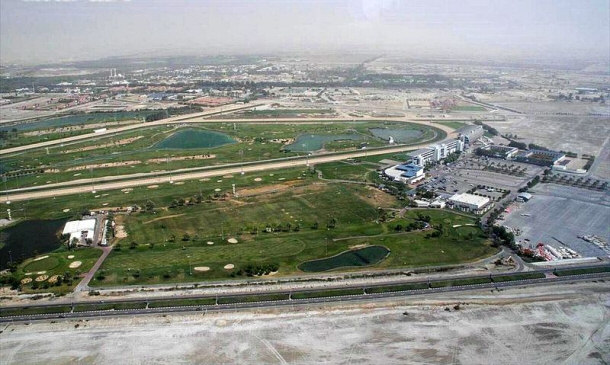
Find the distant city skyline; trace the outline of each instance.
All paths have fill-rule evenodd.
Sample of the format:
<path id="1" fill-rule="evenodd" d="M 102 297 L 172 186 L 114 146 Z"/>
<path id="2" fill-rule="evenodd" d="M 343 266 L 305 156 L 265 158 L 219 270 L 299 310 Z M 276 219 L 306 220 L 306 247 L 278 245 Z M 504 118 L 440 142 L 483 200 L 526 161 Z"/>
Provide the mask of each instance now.
<path id="1" fill-rule="evenodd" d="M 80 0 L 1 0 L 0 5 L 0 62 L 33 64 L 95 59 L 115 56 L 189 54 L 207 55 L 288 52 L 380 52 L 405 55 L 411 57 L 433 57 L 505 60 L 566 58 L 608 62 L 610 51 L 610 0 L 504 0 L 492 1 L 470 0 L 453 1 L 343 0 L 299 1 L 263 0 L 189 1 L 134 0 L 130 1 Z"/>

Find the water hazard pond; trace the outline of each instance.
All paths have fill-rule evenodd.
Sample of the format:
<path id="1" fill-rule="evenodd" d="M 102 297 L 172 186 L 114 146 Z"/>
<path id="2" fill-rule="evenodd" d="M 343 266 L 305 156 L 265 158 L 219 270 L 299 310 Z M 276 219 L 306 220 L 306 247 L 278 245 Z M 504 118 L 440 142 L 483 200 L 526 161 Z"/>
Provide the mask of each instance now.
<path id="1" fill-rule="evenodd" d="M 335 141 L 348 140 L 359 140 L 363 138 L 363 136 L 356 134 L 341 134 L 331 135 L 309 134 L 305 134 L 303 135 L 299 135 L 295 141 L 291 144 L 286 146 L 285 149 L 289 151 L 298 152 L 310 152 L 319 150 L 323 148 L 326 143 Z"/>
<path id="2" fill-rule="evenodd" d="M 56 220 L 29 220 L 23 221 L 9 227 L 0 230 L 0 270 L 7 268 L 10 261 L 17 262 L 36 255 L 53 251 L 61 246 L 61 242 L 59 238 L 60 231 L 67 219 L 58 219 Z"/>
<path id="3" fill-rule="evenodd" d="M 155 145 L 155 148 L 162 149 L 185 149 L 208 148 L 216 147 L 237 142 L 227 134 L 212 131 L 197 129 L 185 129 L 177 132 L 169 136 Z"/>
<path id="4" fill-rule="evenodd" d="M 334 256 L 316 260 L 306 261 L 298 266 L 299 269 L 306 272 L 317 272 L 326 271 L 338 268 L 359 267 L 373 265 L 379 263 L 390 254 L 390 250 L 383 246 L 375 245 L 353 250 L 346 251 Z"/>

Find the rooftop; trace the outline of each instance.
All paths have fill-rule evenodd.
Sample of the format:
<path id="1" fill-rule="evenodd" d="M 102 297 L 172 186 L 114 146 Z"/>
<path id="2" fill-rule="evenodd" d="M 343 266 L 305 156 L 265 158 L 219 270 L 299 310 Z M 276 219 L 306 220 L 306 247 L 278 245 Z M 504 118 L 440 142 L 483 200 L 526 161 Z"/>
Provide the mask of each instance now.
<path id="1" fill-rule="evenodd" d="M 467 204 L 474 205 L 480 207 L 486 204 L 490 201 L 489 198 L 475 195 L 467 193 L 462 193 L 460 194 L 456 194 L 452 196 L 451 195 L 450 201 Z"/>

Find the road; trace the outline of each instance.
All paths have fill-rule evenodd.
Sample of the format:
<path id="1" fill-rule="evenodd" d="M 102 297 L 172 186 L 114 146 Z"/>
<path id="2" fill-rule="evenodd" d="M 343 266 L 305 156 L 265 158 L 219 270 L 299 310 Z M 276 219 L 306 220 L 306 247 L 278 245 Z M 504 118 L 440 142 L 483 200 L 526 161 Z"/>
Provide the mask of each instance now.
<path id="1" fill-rule="evenodd" d="M 598 273 L 558 277 L 549 277 L 538 279 L 529 279 L 513 281 L 433 288 L 371 294 L 359 294 L 342 296 L 300 299 L 296 299 L 243 303 L 187 306 L 166 307 L 139 309 L 115 310 L 45 314 L 24 315 L 0 317 L 0 323 L 15 322 L 27 322 L 41 320 L 102 317 L 167 313 L 174 313 L 198 311 L 221 311 L 241 309 L 302 305 L 321 303 L 356 301 L 362 301 L 405 296 L 422 295 L 431 295 L 441 293 L 478 290 L 498 289 L 512 287 L 541 286 L 592 280 L 610 277 L 610 273 Z M 104 302 L 108 304 L 113 302 Z"/>

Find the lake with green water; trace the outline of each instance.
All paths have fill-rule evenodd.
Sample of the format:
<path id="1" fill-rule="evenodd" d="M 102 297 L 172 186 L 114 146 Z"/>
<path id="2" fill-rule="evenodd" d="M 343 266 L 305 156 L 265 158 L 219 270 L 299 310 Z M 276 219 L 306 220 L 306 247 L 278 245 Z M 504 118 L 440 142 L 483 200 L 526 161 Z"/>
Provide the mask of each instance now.
<path id="1" fill-rule="evenodd" d="M 216 147 L 237 142 L 227 134 L 212 131 L 197 129 L 185 129 L 177 132 L 169 136 L 155 145 L 154 147 L 158 149 L 185 149 L 208 148 Z"/>
<path id="2" fill-rule="evenodd" d="M 292 144 L 285 146 L 285 150 L 296 152 L 310 152 L 319 150 L 323 148 L 326 143 L 335 141 L 348 140 L 359 140 L 363 139 L 363 136 L 356 134 L 339 134 L 331 135 L 309 134 L 303 134 L 298 136 Z"/>
<path id="3" fill-rule="evenodd" d="M 326 271 L 338 268 L 355 267 L 369 266 L 381 262 L 390 252 L 390 250 L 383 246 L 370 246 L 359 249 L 347 251 L 331 257 L 304 262 L 298 266 L 299 269 L 306 272 L 317 272 Z"/>

